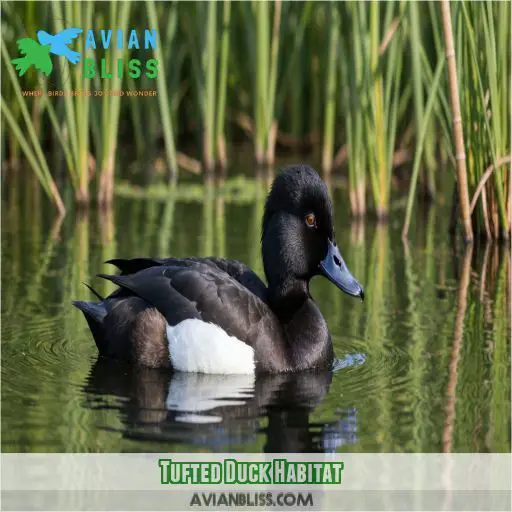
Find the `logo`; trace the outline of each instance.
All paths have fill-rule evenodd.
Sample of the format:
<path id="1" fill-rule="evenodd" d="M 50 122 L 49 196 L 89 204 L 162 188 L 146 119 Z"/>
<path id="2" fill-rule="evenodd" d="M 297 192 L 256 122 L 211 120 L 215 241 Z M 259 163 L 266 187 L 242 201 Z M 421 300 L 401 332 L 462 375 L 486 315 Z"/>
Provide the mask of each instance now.
<path id="1" fill-rule="evenodd" d="M 52 72 L 53 66 L 50 54 L 53 54 L 64 57 L 72 64 L 77 64 L 80 60 L 81 53 L 72 50 L 67 46 L 84 31 L 78 28 L 69 28 L 52 35 L 42 30 L 37 32 L 37 41 L 31 38 L 22 38 L 17 41 L 18 48 L 23 57 L 12 60 L 20 78 L 32 66 L 47 76 Z"/>
<path id="2" fill-rule="evenodd" d="M 125 61 L 121 54 L 109 53 L 113 50 L 123 51 L 124 49 L 137 51 L 136 57 L 147 55 L 156 50 L 157 42 L 157 29 L 145 29 L 141 35 L 134 29 L 125 34 L 123 30 L 99 30 L 96 36 L 94 30 L 90 29 L 86 31 L 80 28 L 67 28 L 53 35 L 43 30 L 37 31 L 37 40 L 30 38 L 23 38 L 16 41 L 19 51 L 22 56 L 11 61 L 21 78 L 31 67 L 49 77 L 53 69 L 51 54 L 63 57 L 74 66 L 80 62 L 82 53 L 72 50 L 69 46 L 81 33 L 86 32 L 83 51 L 82 78 L 91 79 L 97 76 L 101 79 L 111 79 L 115 73 L 121 79 L 125 72 L 132 78 L 137 79 L 144 75 L 148 78 L 157 78 L 159 64 L 158 59 L 152 58 L 145 60 L 134 58 Z M 95 52 L 102 52 L 98 63 L 95 58 Z"/>

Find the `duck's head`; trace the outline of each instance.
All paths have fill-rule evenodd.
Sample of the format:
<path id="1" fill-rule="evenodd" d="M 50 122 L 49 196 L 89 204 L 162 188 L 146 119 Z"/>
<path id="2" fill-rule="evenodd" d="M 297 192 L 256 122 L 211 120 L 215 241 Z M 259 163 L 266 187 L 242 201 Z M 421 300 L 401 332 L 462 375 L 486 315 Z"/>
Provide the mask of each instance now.
<path id="1" fill-rule="evenodd" d="M 347 294 L 364 299 L 363 288 L 352 275 L 345 264 L 335 239 L 332 204 L 325 184 L 314 169 L 309 166 L 301 165 L 285 168 L 275 179 L 266 202 L 262 231 L 262 248 L 264 268 L 271 293 L 283 296 L 306 290 L 310 279 L 317 275 L 323 275 Z"/>

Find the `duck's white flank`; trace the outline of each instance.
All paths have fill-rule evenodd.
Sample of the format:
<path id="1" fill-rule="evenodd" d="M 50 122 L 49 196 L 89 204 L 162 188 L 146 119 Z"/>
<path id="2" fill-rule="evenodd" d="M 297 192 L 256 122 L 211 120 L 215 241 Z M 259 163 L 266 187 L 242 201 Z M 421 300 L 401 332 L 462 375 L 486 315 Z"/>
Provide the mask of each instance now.
<path id="1" fill-rule="evenodd" d="M 167 335 L 170 360 L 173 368 L 180 371 L 213 374 L 250 374 L 255 372 L 254 351 L 251 347 L 235 337 L 230 336 L 219 326 L 196 319 L 187 319 L 174 326 L 167 325 Z"/>

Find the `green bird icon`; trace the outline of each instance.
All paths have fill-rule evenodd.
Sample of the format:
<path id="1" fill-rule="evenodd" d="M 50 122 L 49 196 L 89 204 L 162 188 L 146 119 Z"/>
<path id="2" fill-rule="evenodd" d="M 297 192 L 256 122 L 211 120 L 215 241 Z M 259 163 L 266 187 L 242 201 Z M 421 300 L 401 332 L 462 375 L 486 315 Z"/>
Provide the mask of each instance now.
<path id="1" fill-rule="evenodd" d="M 42 72 L 47 76 L 51 73 L 53 67 L 51 59 L 49 55 L 50 51 L 51 45 L 41 45 L 36 41 L 30 38 L 24 38 L 17 41 L 18 46 L 20 53 L 24 56 L 11 61 L 15 66 L 19 76 L 22 76 L 31 65 Z"/>

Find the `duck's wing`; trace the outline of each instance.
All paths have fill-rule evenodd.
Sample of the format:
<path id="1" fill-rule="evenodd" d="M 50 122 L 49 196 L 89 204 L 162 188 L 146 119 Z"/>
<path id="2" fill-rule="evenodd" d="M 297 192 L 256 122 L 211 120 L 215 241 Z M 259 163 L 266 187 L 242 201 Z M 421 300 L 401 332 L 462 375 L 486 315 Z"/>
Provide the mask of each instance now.
<path id="1" fill-rule="evenodd" d="M 106 262 L 114 265 L 121 271 L 122 276 L 136 273 L 142 270 L 157 266 L 167 266 L 190 267 L 199 264 L 207 265 L 215 269 L 219 269 L 225 272 L 265 302 L 267 302 L 267 287 L 259 277 L 246 265 L 238 261 L 212 257 L 207 258 L 191 257 L 182 259 L 174 258 L 144 258 L 122 259 L 118 258 L 110 260 Z"/>
<path id="2" fill-rule="evenodd" d="M 238 261 L 212 257 L 207 259 L 208 263 L 216 266 L 228 274 L 262 300 L 267 304 L 268 296 L 268 291 L 266 286 L 259 276 L 246 265 Z"/>
<path id="3" fill-rule="evenodd" d="M 111 281 L 121 288 L 129 291 L 156 307 L 165 318 L 169 325 L 173 326 L 186 319 L 194 318 L 218 325 L 230 335 L 235 337 L 253 347 L 257 345 L 259 350 L 270 353 L 275 345 L 284 345 L 282 328 L 277 318 L 268 305 L 255 294 L 227 273 L 218 268 L 203 262 L 184 262 L 180 260 L 180 264 L 175 266 L 165 265 L 150 267 L 134 274 L 113 276 L 101 274 L 99 276 Z M 273 359 L 280 355 L 273 353 Z"/>

